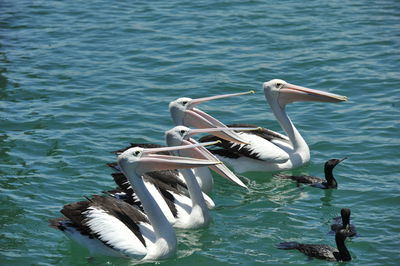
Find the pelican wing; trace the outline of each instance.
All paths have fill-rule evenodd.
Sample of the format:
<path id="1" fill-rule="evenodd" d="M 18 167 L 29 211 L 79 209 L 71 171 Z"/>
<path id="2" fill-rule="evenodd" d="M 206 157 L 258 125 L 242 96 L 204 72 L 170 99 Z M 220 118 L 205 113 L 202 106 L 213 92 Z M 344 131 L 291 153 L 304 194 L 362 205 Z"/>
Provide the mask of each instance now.
<path id="1" fill-rule="evenodd" d="M 146 243 L 142 234 L 138 226 L 143 223 L 149 223 L 147 217 L 141 212 L 122 201 L 110 197 L 96 196 L 88 200 L 65 205 L 61 211 L 65 216 L 71 220 L 75 227 L 80 228 L 80 230 L 93 237 L 95 237 L 109 247 L 128 256 L 143 256 L 147 254 Z"/>
<path id="2" fill-rule="evenodd" d="M 200 142 L 204 142 L 220 140 L 220 143 L 216 144 L 217 148 L 212 149 L 211 152 L 217 155 L 233 158 L 246 157 L 267 162 L 276 163 L 285 163 L 289 158 L 289 156 L 285 150 L 275 144 L 275 142 L 287 143 L 289 145 L 290 143 L 287 137 L 281 134 L 261 127 L 260 129 L 252 131 L 243 131 L 238 133 L 250 144 L 247 145 L 237 144 L 227 141 L 215 136 L 209 135 L 200 138 Z M 232 124 L 228 127 L 249 127 L 254 128 L 258 126 L 247 124 Z"/>

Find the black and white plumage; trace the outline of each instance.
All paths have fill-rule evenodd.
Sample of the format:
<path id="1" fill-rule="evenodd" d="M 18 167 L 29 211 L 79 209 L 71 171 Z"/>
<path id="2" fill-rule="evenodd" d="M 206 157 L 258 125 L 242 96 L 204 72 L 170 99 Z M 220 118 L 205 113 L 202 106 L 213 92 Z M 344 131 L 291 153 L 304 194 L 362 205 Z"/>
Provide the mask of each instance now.
<path id="1" fill-rule="evenodd" d="M 201 191 L 194 169 L 185 169 L 177 171 L 168 171 L 150 172 L 142 176 L 143 180 L 150 192 L 157 198 L 163 212 L 173 226 L 179 228 L 192 229 L 208 225 L 211 218 L 209 214 L 207 206 L 214 207 L 214 203 L 206 194 Z M 198 144 L 189 136 L 201 132 L 217 131 L 219 129 L 192 129 L 182 126 L 177 126 L 166 132 L 166 141 L 169 146 L 176 146 L 186 144 Z M 126 200 L 130 203 L 141 207 L 140 201 L 136 200 L 135 192 L 132 188 L 127 180 L 122 173 L 113 173 L 113 177 L 120 188 L 115 195 L 122 199 Z M 176 151 L 175 154 L 199 159 L 218 160 L 203 147 L 199 147 L 190 151 Z M 245 187 L 245 185 L 225 166 L 217 165 L 219 166 L 209 166 L 213 169 L 219 171 L 221 175 L 235 183 Z M 119 170 L 115 164 L 108 164 L 116 170 Z M 120 192 L 125 190 L 125 195 Z M 183 178 L 182 182 L 179 177 Z"/>
<path id="2" fill-rule="evenodd" d="M 232 160 L 241 158 L 243 156 L 251 159 L 263 161 L 263 160 L 267 160 L 266 156 L 268 156 L 263 149 L 258 149 L 262 146 L 252 145 L 232 145 L 232 142 L 221 139 L 218 136 L 208 135 L 201 138 L 200 141 L 203 142 L 215 141 L 220 140 L 220 143 L 216 144 L 214 149 L 210 149 L 212 153 L 220 157 L 224 157 L 232 159 Z M 255 125 L 251 124 L 241 124 L 238 123 L 234 124 L 229 124 L 225 126 L 232 128 L 256 128 L 258 130 L 247 131 L 249 132 L 241 131 L 236 131 L 236 133 L 241 134 L 247 134 L 247 139 L 254 139 L 254 141 L 261 141 L 260 138 L 267 141 L 272 142 L 283 142 L 290 146 L 290 141 L 286 136 L 265 128 L 259 127 Z"/>
<path id="3" fill-rule="evenodd" d="M 62 212 L 66 217 L 50 220 L 51 226 L 62 231 L 69 237 L 89 249 L 92 254 L 129 257 L 145 260 L 155 260 L 169 257 L 175 253 L 177 242 L 175 233 L 171 225 L 161 210 L 154 197 L 148 191 L 141 177 L 142 174 L 150 171 L 171 169 L 188 168 L 210 165 L 220 163 L 216 161 L 202 160 L 197 159 L 155 154 L 159 151 L 173 150 L 197 147 L 199 145 L 184 145 L 186 146 L 174 147 L 145 149 L 137 147 L 126 150 L 118 156 L 118 165 L 130 182 L 135 187 L 137 196 L 141 203 L 144 212 L 137 208 L 116 198 L 96 196 L 86 201 L 65 205 Z"/>
<path id="4" fill-rule="evenodd" d="M 303 244 L 296 242 L 284 242 L 277 245 L 277 248 L 286 250 L 295 249 L 312 258 L 314 258 L 331 261 L 351 261 L 351 256 L 345 244 L 345 240 L 347 237 L 348 232 L 342 229 L 337 232 L 335 236 L 335 240 L 337 248 L 328 245 L 322 244 Z"/>
<path id="5" fill-rule="evenodd" d="M 134 252 L 138 256 L 144 256 L 146 252 L 145 248 L 149 243 L 151 237 L 141 233 L 150 225 L 146 215 L 140 210 L 122 201 L 112 197 L 94 195 L 93 197 L 85 201 L 81 201 L 65 205 L 61 211 L 65 217 L 50 220 L 50 225 L 54 228 L 61 230 L 69 237 L 89 249 L 91 253 L 113 256 L 124 255 L 128 256 Z"/>
<path id="6" fill-rule="evenodd" d="M 346 208 L 342 208 L 341 211 L 341 216 L 333 218 L 334 222 L 331 226 L 331 228 L 332 232 L 336 232 L 342 229 L 346 229 L 348 233 L 348 237 L 352 237 L 357 236 L 356 227 L 352 224 L 350 222 L 350 217 L 351 213 L 350 209 Z"/>
<path id="7" fill-rule="evenodd" d="M 157 198 L 157 202 L 170 223 L 177 228 L 185 228 L 183 224 L 178 221 L 188 216 L 189 216 L 192 209 L 192 201 L 189 195 L 189 192 L 186 184 L 176 179 L 177 170 L 175 169 L 170 171 L 162 171 L 150 172 L 143 175 L 143 180 L 152 195 Z M 130 183 L 122 172 L 116 172 L 111 174 L 118 187 L 118 189 L 107 191 L 107 194 L 125 201 L 142 209 L 142 205 Z M 204 193 L 202 193 L 206 201 L 207 208 L 214 208 L 215 206 L 213 200 Z M 163 181 L 159 177 L 166 179 L 166 175 L 171 175 L 171 179 Z M 119 171 L 119 167 L 115 166 L 113 168 Z M 111 167 L 114 164 L 110 164 Z"/>
<path id="8" fill-rule="evenodd" d="M 169 107 L 170 114 L 175 125 L 178 126 L 188 126 L 199 129 L 208 129 L 212 135 L 218 136 L 221 140 L 230 141 L 233 143 L 242 144 L 247 144 L 238 134 L 233 131 L 236 129 L 230 129 L 228 130 L 226 126 L 220 123 L 221 127 L 219 127 L 217 123 L 213 123 L 218 120 L 216 120 L 207 114 L 195 107 L 199 103 L 221 98 L 237 96 L 254 93 L 252 90 L 247 92 L 230 94 L 226 95 L 222 95 L 193 99 L 186 97 L 179 98 L 170 102 Z M 200 168 L 194 169 L 194 173 L 199 184 L 202 190 L 208 194 L 211 190 L 213 185 L 213 180 L 209 168 Z M 232 171 L 223 164 L 210 168 L 219 174 L 226 177 L 241 186 L 246 187 L 235 175 Z M 189 136 L 187 138 L 188 141 L 194 142 L 196 141 Z M 242 129 L 246 131 L 256 129 L 254 128 Z M 208 153 L 208 157 L 214 157 L 209 151 Z M 212 128 L 219 129 L 214 131 L 209 130 Z"/>
<path id="9" fill-rule="evenodd" d="M 326 189 L 337 188 L 338 185 L 336 180 L 333 175 L 333 169 L 341 162 L 346 159 L 348 158 L 346 157 L 345 157 L 341 159 L 331 159 L 326 162 L 324 166 L 325 179 L 320 178 L 315 176 L 303 175 L 291 175 L 279 174 L 273 175 L 276 177 L 286 179 L 291 179 L 295 181 L 299 184 L 306 184 L 315 187 L 323 189 Z"/>
<path id="10" fill-rule="evenodd" d="M 264 128 L 258 131 L 252 132 L 233 132 L 229 134 L 231 138 L 240 139 L 243 143 L 237 144 L 221 140 L 221 143 L 216 144 L 211 150 L 218 158 L 232 167 L 235 171 L 240 173 L 254 171 L 271 171 L 288 170 L 296 168 L 310 161 L 310 153 L 308 145 L 295 127 L 286 113 L 285 106 L 290 103 L 298 101 L 339 102 L 348 100 L 346 97 L 334 94 L 302 87 L 290 84 L 282 80 L 275 79 L 263 84 L 264 93 L 267 101 L 271 108 L 273 113 L 287 136 L 281 134 Z M 175 124 L 181 124 L 187 126 L 200 128 L 205 127 L 226 127 L 226 125 L 204 112 L 194 106 L 205 101 L 226 97 L 237 96 L 234 94 L 198 99 L 182 98 L 170 103 L 170 110 L 180 114 L 173 116 Z M 210 137 L 204 137 L 199 141 L 209 141 Z M 211 139 L 217 139 L 213 136 Z"/>

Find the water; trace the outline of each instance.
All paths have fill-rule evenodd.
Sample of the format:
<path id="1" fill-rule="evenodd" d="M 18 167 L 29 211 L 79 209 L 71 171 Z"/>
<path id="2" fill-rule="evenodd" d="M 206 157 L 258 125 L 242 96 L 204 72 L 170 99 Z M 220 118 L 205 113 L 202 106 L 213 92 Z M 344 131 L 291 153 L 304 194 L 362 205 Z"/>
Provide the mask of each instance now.
<path id="1" fill-rule="evenodd" d="M 353 220 L 361 236 L 347 241 L 353 260 L 348 265 L 382 265 L 397 264 L 400 259 L 398 251 L 400 227 L 399 161 L 400 59 L 399 53 L 400 5 L 398 1 L 205 1 L 200 3 L 189 1 L 92 1 L 1 1 L 0 6 L 0 99 L 0 172 L 1 176 L 0 265 L 131 265 L 131 260 L 103 257 L 90 258 L 86 250 L 73 243 L 61 233 L 47 227 L 47 219 L 58 216 L 62 205 L 114 187 L 105 163 L 115 160 L 110 151 L 123 147 L 130 142 L 149 142 L 162 144 L 164 131 L 172 127 L 167 108 L 168 102 L 183 95 L 193 98 L 255 89 L 257 94 L 202 104 L 201 108 L 224 122 L 248 122 L 280 130 L 262 95 L 261 83 L 274 78 L 280 78 L 292 83 L 348 96 L 350 100 L 341 104 L 298 103 L 288 106 L 288 114 L 311 147 L 312 163 L 293 172 L 320 175 L 325 161 L 331 158 L 350 157 L 335 169 L 339 189 L 325 191 L 307 187 L 298 187 L 290 181 L 277 180 L 268 173 L 247 174 L 246 179 L 250 187 L 248 191 L 235 187 L 215 176 L 216 184 L 212 196 L 218 206 L 212 213 L 214 220 L 209 228 L 193 231 L 178 231 L 179 245 L 176 257 L 160 262 L 164 265 L 288 264 L 320 264 L 318 260 L 309 260 L 299 252 L 279 250 L 274 246 L 281 241 L 295 241 L 334 244 L 333 236 L 327 234 L 332 217 L 337 216 L 343 206 L 351 208 Z"/>

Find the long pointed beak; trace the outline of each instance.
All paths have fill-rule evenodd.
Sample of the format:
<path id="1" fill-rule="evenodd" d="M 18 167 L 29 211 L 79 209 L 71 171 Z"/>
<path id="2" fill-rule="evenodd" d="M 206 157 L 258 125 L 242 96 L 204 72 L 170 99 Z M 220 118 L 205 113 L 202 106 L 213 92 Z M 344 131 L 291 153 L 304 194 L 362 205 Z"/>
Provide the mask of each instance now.
<path id="1" fill-rule="evenodd" d="M 190 109 L 194 107 L 195 105 L 212 100 L 218 99 L 231 97 L 238 96 L 255 93 L 253 90 L 249 91 L 240 93 L 227 94 L 214 96 L 206 97 L 201 98 L 193 99 L 188 104 L 188 109 Z"/>
<path id="2" fill-rule="evenodd" d="M 150 154 L 144 154 L 139 160 L 140 164 L 137 169 L 137 173 L 143 173 L 151 171 L 167 170 L 174 169 L 193 168 L 221 164 L 221 162 L 217 160 L 206 160 L 186 157 L 174 156 L 170 155 Z"/>
<path id="3" fill-rule="evenodd" d="M 143 173 L 151 171 L 166 170 L 174 169 L 191 168 L 220 164 L 221 162 L 215 159 L 211 160 L 206 160 L 194 158 L 173 156 L 171 155 L 166 155 L 156 154 L 157 152 L 168 151 L 174 151 L 194 149 L 199 147 L 203 147 L 209 145 L 213 145 L 219 142 L 198 143 L 185 145 L 168 147 L 156 148 L 149 148 L 143 149 L 142 156 L 139 160 L 140 164 L 137 169 L 137 173 Z"/>
<path id="4" fill-rule="evenodd" d="M 259 130 L 262 128 L 260 127 L 252 128 L 246 127 L 248 128 L 240 127 L 235 128 L 229 127 L 231 128 L 223 127 L 218 127 L 216 128 L 208 128 L 194 129 L 190 129 L 189 133 L 189 136 L 192 136 L 197 134 L 206 133 L 212 133 L 224 131 L 230 130 L 231 131 L 248 131 Z"/>
<path id="5" fill-rule="evenodd" d="M 224 124 L 218 120 L 204 112 L 196 108 L 191 109 L 193 110 L 186 110 L 185 112 L 186 114 L 184 119 L 184 123 L 188 126 L 198 128 L 224 128 L 228 129 L 228 127 Z M 248 144 L 248 142 L 235 132 L 231 130 L 222 131 L 219 130 L 215 132 L 209 132 L 212 134 L 228 141 L 240 144 Z"/>
<path id="6" fill-rule="evenodd" d="M 222 163 L 221 164 L 211 165 L 208 167 L 210 168 L 217 173 L 223 177 L 236 184 L 242 187 L 247 188 L 247 187 L 231 170 Z M 179 154 L 185 156 L 201 159 L 214 160 L 218 160 L 215 156 L 204 147 L 200 146 L 195 149 L 179 151 Z M 183 143 L 186 144 L 195 144 L 198 142 L 195 140 L 190 138 L 189 140 L 184 140 Z"/>
<path id="7" fill-rule="evenodd" d="M 328 102 L 338 102 L 347 101 L 348 97 L 323 91 L 311 89 L 287 83 L 280 89 L 279 98 L 279 103 L 281 107 L 282 107 L 289 103 L 297 101 L 307 101 Z"/>
<path id="8" fill-rule="evenodd" d="M 152 154 L 160 152 L 166 152 L 180 150 L 187 149 L 191 149 L 196 148 L 201 146 L 205 146 L 214 145 L 220 142 L 221 141 L 211 141 L 213 142 L 208 142 L 191 144 L 178 146 L 165 147 L 157 148 L 147 148 L 143 149 L 143 154 Z"/>
<path id="9" fill-rule="evenodd" d="M 347 159 L 349 158 L 347 157 L 343 157 L 345 158 L 342 158 L 338 160 L 338 164 Z"/>

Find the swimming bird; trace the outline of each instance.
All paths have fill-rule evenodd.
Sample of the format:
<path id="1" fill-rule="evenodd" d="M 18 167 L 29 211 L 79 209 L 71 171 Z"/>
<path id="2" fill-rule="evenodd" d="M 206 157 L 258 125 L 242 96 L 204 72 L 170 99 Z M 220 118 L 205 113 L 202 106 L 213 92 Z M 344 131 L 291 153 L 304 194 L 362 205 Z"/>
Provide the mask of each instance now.
<path id="1" fill-rule="evenodd" d="M 177 126 L 172 129 L 166 133 L 166 141 L 169 146 L 171 145 L 175 146 L 179 144 L 197 144 L 198 142 L 194 139 L 192 137 L 197 134 L 203 133 L 220 134 L 224 132 L 228 132 L 236 130 L 249 131 L 254 130 L 258 130 L 258 128 L 229 128 L 229 130 L 225 130 L 225 127 L 221 128 L 211 128 L 195 129 L 191 129 L 185 126 Z M 223 164 L 219 164 L 208 167 L 190 169 L 195 177 L 202 190 L 208 193 L 211 191 L 213 184 L 213 179 L 211 174 L 208 169 L 211 169 L 215 172 L 236 184 L 242 187 L 247 188 L 247 186 L 227 167 Z M 217 158 L 209 151 L 204 147 L 201 146 L 196 149 L 202 152 L 190 152 L 192 157 L 202 159 L 217 160 Z M 184 176 L 179 174 L 178 178 L 182 178 Z M 189 151 L 182 151 L 183 153 L 187 153 Z M 225 136 L 222 137 L 226 138 Z"/>
<path id="2" fill-rule="evenodd" d="M 150 191 L 159 192 L 167 203 L 173 215 L 173 216 L 166 214 L 167 218 L 173 223 L 177 214 L 176 209 L 171 205 L 175 198 L 185 199 L 188 195 L 188 189 L 180 172 L 175 169 L 159 171 L 154 171 L 146 173 L 142 176 L 145 183 L 149 188 Z M 110 195 L 124 200 L 140 207 L 140 201 L 137 200 L 134 192 L 129 182 L 122 172 L 117 163 L 108 163 L 107 165 L 116 171 L 111 175 L 118 186 L 118 188 L 104 192 Z M 136 143 L 131 143 L 130 146 L 114 152 L 119 155 L 126 150 L 133 147 L 152 148 L 159 148 L 166 147 L 158 144 Z M 209 208 L 211 209 L 215 207 L 215 203 L 207 194 L 203 193 L 203 195 Z M 169 155 L 169 152 L 159 153 L 162 154 Z M 191 202 L 186 200 L 185 200 L 185 202 Z M 165 210 L 167 209 L 163 208 L 161 209 Z"/>
<path id="3" fill-rule="evenodd" d="M 296 242 L 284 242 L 277 245 L 277 248 L 287 250 L 296 249 L 308 256 L 314 258 L 331 261 L 351 261 L 351 256 L 345 244 L 345 240 L 347 237 L 348 232 L 347 232 L 343 228 L 336 233 L 335 238 L 337 248 L 332 247 L 328 245 L 322 244 L 303 244 Z"/>
<path id="4" fill-rule="evenodd" d="M 194 128 L 202 129 L 213 127 L 218 127 L 216 123 L 212 123 L 213 119 L 212 117 L 195 107 L 197 105 L 201 103 L 216 99 L 244 95 L 254 93 L 254 90 L 245 92 L 207 97 L 194 99 L 186 97 L 182 97 L 170 102 L 169 107 L 170 114 L 173 121 L 176 126 L 190 126 Z M 193 170 L 196 177 L 203 191 L 208 194 L 211 192 L 213 185 L 213 177 L 208 167 L 201 167 Z M 248 144 L 239 135 L 232 130 L 220 131 L 222 130 L 211 133 L 214 135 L 231 142 L 241 144 Z M 224 165 L 220 165 L 221 168 L 224 167 L 224 172 L 230 175 L 234 175 L 229 168 Z M 224 128 L 227 128 L 223 123 L 219 124 Z"/>
<path id="5" fill-rule="evenodd" d="M 212 201 L 206 194 L 202 193 L 196 177 L 194 169 L 189 169 L 186 171 L 181 169 L 181 175 L 171 171 L 167 174 L 174 176 L 166 177 L 164 173 L 156 172 L 148 173 L 143 179 L 145 184 L 153 197 L 157 198 L 161 208 L 167 218 L 174 227 L 190 229 L 209 225 L 210 217 L 206 203 Z M 205 129 L 192 129 L 182 126 L 177 126 L 166 132 L 166 142 L 168 146 L 177 146 L 185 144 L 199 144 L 194 140 L 190 138 L 193 134 L 215 132 L 222 129 L 217 128 Z M 123 178 L 123 174 L 113 174 L 114 179 L 119 186 L 126 191 L 118 191 L 118 193 L 125 192 L 126 195 L 123 199 L 132 204 L 141 207 L 140 202 L 135 195 L 135 189 L 132 188 L 127 180 Z M 183 151 L 178 151 L 180 155 L 193 158 L 213 160 L 219 160 L 206 149 L 200 146 L 195 149 Z M 247 187 L 240 179 L 222 164 L 210 166 L 214 170 L 219 172 L 222 176 L 235 183 L 243 187 Z M 182 176 L 184 182 L 177 182 L 178 176 Z M 179 187 L 173 184 L 181 184 Z M 123 197 L 117 194 L 119 198 Z M 154 175 L 160 176 L 155 178 Z"/>
<path id="6" fill-rule="evenodd" d="M 324 168 L 325 178 L 326 180 L 323 179 L 315 176 L 301 175 L 295 176 L 291 175 L 279 174 L 273 175 L 276 177 L 295 180 L 298 184 L 302 183 L 303 184 L 307 184 L 311 186 L 323 189 L 326 189 L 337 188 L 338 185 L 336 180 L 333 175 L 333 171 L 334 167 L 344 160 L 348 158 L 346 157 L 345 157 L 341 159 L 331 159 L 326 162 Z"/>
<path id="7" fill-rule="evenodd" d="M 341 215 L 340 217 L 336 217 L 332 220 L 334 220 L 334 222 L 331 226 L 331 230 L 334 232 L 336 232 L 342 229 L 346 229 L 348 233 L 348 237 L 352 237 L 357 235 L 356 229 L 354 225 L 350 223 L 350 216 L 351 212 L 350 209 L 346 208 L 342 208 L 341 211 Z"/>
<path id="8" fill-rule="evenodd" d="M 218 164 L 220 161 L 214 161 L 155 154 L 161 151 L 170 151 L 188 148 L 195 148 L 197 145 L 184 145 L 186 146 L 147 149 L 136 147 L 127 150 L 118 156 L 118 165 L 136 189 L 137 196 L 142 203 L 145 214 L 138 209 L 124 202 L 114 198 L 96 196 L 86 201 L 65 205 L 61 212 L 67 217 L 50 220 L 51 226 L 62 231 L 72 239 L 88 248 L 92 254 L 101 254 L 111 256 L 131 257 L 144 260 L 157 260 L 172 256 L 176 250 L 177 240 L 173 228 L 164 215 L 156 201 L 149 192 L 141 177 L 142 173 L 157 170 L 188 168 Z"/>
<path id="9" fill-rule="evenodd" d="M 243 144 L 236 144 L 219 138 L 222 136 L 206 136 L 201 138 L 200 141 L 221 140 L 211 152 L 216 155 L 219 159 L 228 164 L 238 173 L 253 171 L 273 171 L 294 169 L 307 163 L 310 159 L 310 152 L 307 144 L 286 113 L 285 105 L 298 101 L 339 102 L 346 101 L 347 97 L 335 94 L 307 88 L 294 85 L 278 79 L 276 79 L 263 83 L 263 88 L 265 97 L 281 127 L 286 132 L 287 136 L 264 128 L 255 131 L 247 132 L 231 132 L 229 137 L 242 140 Z M 239 94 L 229 94 L 199 99 L 181 98 L 171 102 L 169 107 L 171 112 L 180 113 L 173 116 L 175 124 L 181 124 L 190 127 L 225 127 L 227 126 L 208 114 L 195 107 L 198 104 L 207 101 L 227 97 L 236 96 Z M 256 127 L 258 126 L 247 124 L 230 124 L 231 127 Z"/>

